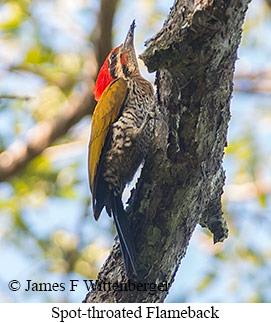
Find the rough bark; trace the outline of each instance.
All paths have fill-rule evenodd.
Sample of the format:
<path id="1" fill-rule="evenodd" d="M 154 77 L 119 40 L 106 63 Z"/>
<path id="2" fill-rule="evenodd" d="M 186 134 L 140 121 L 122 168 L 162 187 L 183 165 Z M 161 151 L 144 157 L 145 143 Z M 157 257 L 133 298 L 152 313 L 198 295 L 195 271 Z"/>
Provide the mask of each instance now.
<path id="1" fill-rule="evenodd" d="M 234 66 L 237 55 L 237 49 L 241 39 L 242 26 L 249 0 L 199 0 L 195 1 L 183 0 L 176 0 L 162 29 L 156 36 L 147 42 L 147 49 L 141 56 L 150 71 L 157 71 L 156 79 L 158 108 L 162 117 L 157 130 L 157 149 L 146 161 L 136 188 L 132 193 L 127 210 L 137 248 L 137 260 L 141 276 L 140 281 L 144 283 L 157 283 L 166 282 L 171 286 L 181 260 L 184 256 L 192 234 L 198 223 L 208 228 L 213 234 L 214 242 L 223 241 L 227 236 L 227 226 L 222 216 L 221 199 L 225 177 L 222 167 L 222 162 L 230 114 L 229 106 L 232 93 L 232 85 Z M 104 291 L 94 290 L 86 297 L 85 302 L 162 302 L 168 293 L 164 290 L 151 294 L 149 290 L 143 291 L 115 291 L 111 289 Z M 108 282 L 127 282 L 124 272 L 118 243 L 116 240 L 112 251 L 99 274 L 98 280 Z"/>

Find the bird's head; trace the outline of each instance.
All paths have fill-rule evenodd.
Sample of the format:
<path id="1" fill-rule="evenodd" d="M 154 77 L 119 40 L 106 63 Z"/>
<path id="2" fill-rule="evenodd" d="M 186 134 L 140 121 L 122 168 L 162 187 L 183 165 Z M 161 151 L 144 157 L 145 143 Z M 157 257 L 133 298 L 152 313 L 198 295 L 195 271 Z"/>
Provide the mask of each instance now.
<path id="1" fill-rule="evenodd" d="M 134 37 L 135 19 L 131 25 L 128 32 L 125 40 L 123 44 L 115 48 L 110 52 L 105 61 L 99 72 L 96 82 L 94 90 L 95 99 L 98 101 L 106 88 L 111 82 L 118 78 L 127 78 L 135 74 L 139 74 L 139 69 L 136 57 L 134 46 Z"/>

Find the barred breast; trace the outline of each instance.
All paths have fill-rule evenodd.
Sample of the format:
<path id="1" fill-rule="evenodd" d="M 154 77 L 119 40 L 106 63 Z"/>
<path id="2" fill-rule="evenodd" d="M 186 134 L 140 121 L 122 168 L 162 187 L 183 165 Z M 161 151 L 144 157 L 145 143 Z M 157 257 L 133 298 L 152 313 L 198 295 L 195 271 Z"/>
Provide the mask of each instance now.
<path id="1" fill-rule="evenodd" d="M 136 171 L 146 156 L 152 141 L 154 127 L 154 123 L 151 117 L 154 106 L 154 98 L 153 89 L 151 83 L 139 76 L 128 79 L 128 92 L 119 117 L 112 125 L 109 135 L 111 138 L 108 139 L 109 148 L 106 153 L 102 170 L 103 177 L 108 184 L 109 189 L 113 191 L 115 195 L 121 194 L 125 185 L 131 181 Z"/>

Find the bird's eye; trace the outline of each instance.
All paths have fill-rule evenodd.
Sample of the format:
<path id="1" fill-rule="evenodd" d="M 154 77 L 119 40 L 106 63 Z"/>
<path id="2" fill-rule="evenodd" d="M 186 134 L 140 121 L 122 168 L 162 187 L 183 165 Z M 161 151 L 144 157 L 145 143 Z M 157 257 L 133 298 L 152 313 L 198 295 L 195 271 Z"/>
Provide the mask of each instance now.
<path id="1" fill-rule="evenodd" d="M 117 55 L 117 52 L 115 51 L 110 55 L 110 59 L 111 61 L 115 59 Z"/>

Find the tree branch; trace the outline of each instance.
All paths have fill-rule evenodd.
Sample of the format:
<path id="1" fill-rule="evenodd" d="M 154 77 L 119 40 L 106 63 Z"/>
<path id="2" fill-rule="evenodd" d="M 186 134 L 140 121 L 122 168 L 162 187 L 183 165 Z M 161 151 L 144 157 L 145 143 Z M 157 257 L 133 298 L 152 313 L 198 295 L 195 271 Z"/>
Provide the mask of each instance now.
<path id="1" fill-rule="evenodd" d="M 157 35 L 147 42 L 147 49 L 141 56 L 150 71 L 157 71 L 157 103 L 163 119 L 158 125 L 157 140 L 160 144 L 155 153 L 146 160 L 140 179 L 132 193 L 127 210 L 137 248 L 137 261 L 142 282 L 155 283 L 167 282 L 171 286 L 181 260 L 184 256 L 193 231 L 199 222 L 210 229 L 214 237 L 214 242 L 221 241 L 227 237 L 227 230 L 221 209 L 221 198 L 224 182 L 224 173 L 222 169 L 222 161 L 230 116 L 229 108 L 232 91 L 233 74 L 237 51 L 241 36 L 242 26 L 249 0 L 238 1 L 230 0 L 181 0 L 176 0 L 163 27 Z M 167 290 L 150 293 L 150 290 L 142 291 L 100 291 L 95 289 L 87 297 L 85 302 L 162 302 L 167 294 Z M 114 282 L 118 281 L 127 282 L 123 267 L 118 243 L 116 242 L 110 255 L 99 273 L 98 280 Z"/>
<path id="2" fill-rule="evenodd" d="M 11 176 L 15 174 L 22 169 L 34 158 L 41 153 L 57 139 L 67 133 L 68 130 L 85 116 L 93 112 L 95 104 L 92 94 L 97 71 L 93 68 L 90 72 L 90 79 L 82 87 L 83 89 L 79 97 L 73 98 L 69 104 L 66 113 L 54 119 L 43 121 L 38 123 L 31 129 L 27 133 L 28 142 L 24 142 L 20 140 L 15 141 L 8 149 L 0 154 L 0 182 L 6 180 Z M 118 0 L 101 0 L 101 3 L 98 21 L 94 31 L 95 32 L 101 31 L 101 37 L 97 39 L 96 46 L 98 48 L 96 57 L 99 67 L 106 56 L 112 47 L 112 24 Z"/>
<path id="3" fill-rule="evenodd" d="M 0 96 L 0 100 L 2 99 L 21 100 L 29 100 L 33 98 L 34 97 L 28 96 L 21 96 L 13 95 L 3 94 L 1 95 Z"/>
<path id="4" fill-rule="evenodd" d="M 27 136 L 29 139 L 27 143 L 20 140 L 15 141 L 8 149 L 0 154 L 0 181 L 4 181 L 25 167 L 31 160 L 44 151 L 48 147 L 58 138 L 65 134 L 69 129 L 91 111 L 91 105 L 94 105 L 93 99 L 90 99 L 90 92 L 85 90 L 80 99 L 76 98 L 72 103 L 71 101 L 65 115 L 60 116 L 52 120 L 48 120 L 37 123 L 35 126 L 28 131 Z M 92 84 L 94 79 L 94 74 L 93 76 Z"/>

